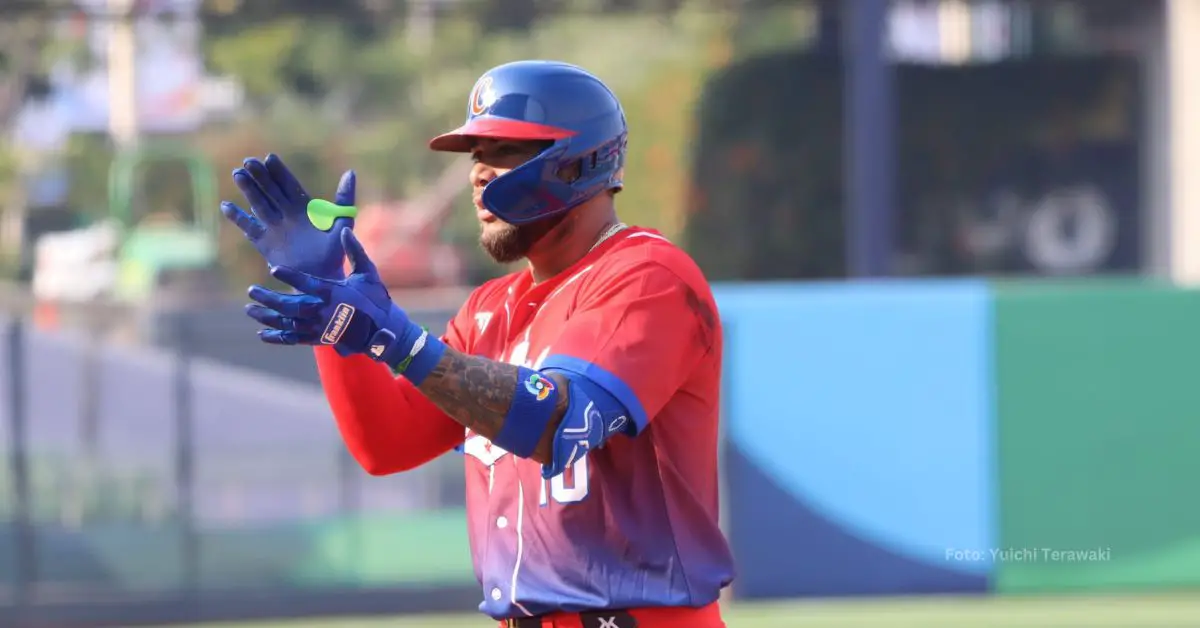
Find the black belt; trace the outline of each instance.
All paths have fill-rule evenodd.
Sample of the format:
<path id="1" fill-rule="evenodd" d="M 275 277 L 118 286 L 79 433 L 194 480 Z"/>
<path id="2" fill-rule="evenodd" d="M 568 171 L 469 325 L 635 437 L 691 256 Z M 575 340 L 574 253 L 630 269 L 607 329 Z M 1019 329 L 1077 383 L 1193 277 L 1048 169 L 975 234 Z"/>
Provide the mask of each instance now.
<path id="1" fill-rule="evenodd" d="M 583 628 L 638 628 L 638 622 L 631 614 L 625 611 L 589 611 L 578 613 L 582 621 Z M 504 620 L 505 628 L 542 628 L 542 617 L 527 617 L 525 618 L 517 618 Z"/>

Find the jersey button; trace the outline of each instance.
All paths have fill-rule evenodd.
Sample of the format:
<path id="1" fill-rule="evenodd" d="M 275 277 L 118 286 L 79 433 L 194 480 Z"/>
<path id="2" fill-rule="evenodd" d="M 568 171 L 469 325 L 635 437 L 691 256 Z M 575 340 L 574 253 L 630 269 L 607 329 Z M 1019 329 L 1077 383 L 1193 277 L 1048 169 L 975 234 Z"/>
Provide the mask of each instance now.
<path id="1" fill-rule="evenodd" d="M 508 522 L 507 517 L 501 516 L 497 518 L 496 524 L 498 528 L 503 529 L 508 526 Z"/>
<path id="2" fill-rule="evenodd" d="M 502 591 L 498 588 L 493 588 L 490 593 L 491 597 L 494 601 L 499 601 L 502 596 Z"/>

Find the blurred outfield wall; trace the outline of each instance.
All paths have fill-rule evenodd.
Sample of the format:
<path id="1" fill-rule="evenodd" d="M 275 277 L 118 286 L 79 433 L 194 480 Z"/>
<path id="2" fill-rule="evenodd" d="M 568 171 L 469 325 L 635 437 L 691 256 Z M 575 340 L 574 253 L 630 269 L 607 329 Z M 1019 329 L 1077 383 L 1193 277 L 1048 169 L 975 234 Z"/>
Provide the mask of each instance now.
<path id="1" fill-rule="evenodd" d="M 1200 585 L 1200 509 L 1190 497 L 1200 464 L 1194 448 L 1200 437 L 1200 390 L 1192 382 L 1200 362 L 1200 291 L 1135 280 L 991 283 L 970 280 L 957 282 L 853 283 L 803 286 L 769 285 L 721 288 L 720 301 L 729 330 L 727 475 L 730 533 L 740 565 L 739 597 L 979 592 L 1016 593 L 1092 590 L 1157 590 Z"/>

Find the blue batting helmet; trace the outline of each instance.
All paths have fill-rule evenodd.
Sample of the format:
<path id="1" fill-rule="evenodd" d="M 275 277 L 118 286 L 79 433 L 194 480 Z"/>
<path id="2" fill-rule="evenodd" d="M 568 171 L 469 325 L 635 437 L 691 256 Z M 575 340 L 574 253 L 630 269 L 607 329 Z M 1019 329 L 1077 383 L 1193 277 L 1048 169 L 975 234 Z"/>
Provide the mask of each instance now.
<path id="1" fill-rule="evenodd" d="M 428 144 L 433 151 L 470 152 L 473 138 L 553 141 L 552 145 L 527 162 L 489 182 L 481 195 L 484 207 L 509 224 L 525 224 L 563 213 L 607 190 L 621 187 L 627 135 L 625 116 L 618 99 L 604 83 L 580 67 L 558 62 L 534 60 L 508 63 L 489 70 L 476 83 L 468 100 L 466 122 L 455 130 L 432 139 Z"/>

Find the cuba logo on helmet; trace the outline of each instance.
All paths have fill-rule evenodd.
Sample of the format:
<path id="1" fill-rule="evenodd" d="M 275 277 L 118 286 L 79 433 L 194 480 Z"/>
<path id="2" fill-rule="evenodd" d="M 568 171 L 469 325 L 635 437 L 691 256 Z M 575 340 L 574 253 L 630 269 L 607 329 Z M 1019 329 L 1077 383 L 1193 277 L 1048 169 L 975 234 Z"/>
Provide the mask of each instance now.
<path id="1" fill-rule="evenodd" d="M 471 93 L 469 104 L 470 116 L 476 116 L 481 115 L 487 112 L 488 108 L 495 102 L 496 96 L 493 87 L 493 78 L 489 75 L 484 75 L 477 83 Z"/>

